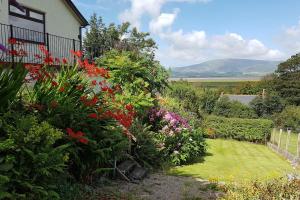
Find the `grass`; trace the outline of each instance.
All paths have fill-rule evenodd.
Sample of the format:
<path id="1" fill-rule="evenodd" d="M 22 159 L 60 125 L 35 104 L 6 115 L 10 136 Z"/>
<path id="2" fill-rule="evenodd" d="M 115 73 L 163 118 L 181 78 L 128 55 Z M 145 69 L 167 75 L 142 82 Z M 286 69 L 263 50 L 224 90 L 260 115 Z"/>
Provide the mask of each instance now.
<path id="1" fill-rule="evenodd" d="M 299 173 L 299 170 L 294 170 L 288 162 L 267 147 L 263 145 L 256 144 L 231 140 L 216 139 L 214 140 L 209 139 L 207 142 L 209 146 L 208 151 L 208 156 L 206 156 L 204 161 L 195 164 L 172 168 L 169 172 L 170 174 L 175 175 L 191 176 L 212 181 L 239 182 L 258 180 L 266 180 L 283 176 L 288 173 Z"/>
<path id="2" fill-rule="evenodd" d="M 289 139 L 288 152 L 290 152 L 292 155 L 297 156 L 297 148 L 298 138 L 298 134 L 292 132 Z M 288 135 L 288 133 L 284 131 L 283 131 L 281 136 L 280 149 L 286 150 L 286 146 Z M 280 134 L 279 129 L 278 131 L 277 129 L 272 132 L 271 141 L 274 144 L 278 145 L 279 138 Z"/>

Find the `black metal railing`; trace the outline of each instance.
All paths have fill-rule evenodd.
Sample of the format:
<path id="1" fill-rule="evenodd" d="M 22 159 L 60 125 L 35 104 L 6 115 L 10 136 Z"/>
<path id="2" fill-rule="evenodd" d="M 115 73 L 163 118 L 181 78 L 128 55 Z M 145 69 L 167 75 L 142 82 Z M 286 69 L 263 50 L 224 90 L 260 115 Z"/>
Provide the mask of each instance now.
<path id="1" fill-rule="evenodd" d="M 0 43 L 4 45 L 9 51 L 21 51 L 27 53 L 22 58 L 22 62 L 27 63 L 39 63 L 42 61 L 35 55 L 42 55 L 38 45 L 44 45 L 54 58 L 60 58 L 58 59 L 66 58 L 69 62 L 73 62 L 74 58 L 70 51 L 72 50 L 77 51 L 82 49 L 81 41 L 64 37 L 57 36 L 52 34 L 35 31 L 10 25 L 2 24 L 0 22 Z M 12 55 L 4 51 L 0 51 L 0 61 L 11 62 L 15 62 L 19 60 L 18 56 Z M 15 39 L 19 42 L 22 44 L 10 44 L 8 40 L 12 38 Z"/>

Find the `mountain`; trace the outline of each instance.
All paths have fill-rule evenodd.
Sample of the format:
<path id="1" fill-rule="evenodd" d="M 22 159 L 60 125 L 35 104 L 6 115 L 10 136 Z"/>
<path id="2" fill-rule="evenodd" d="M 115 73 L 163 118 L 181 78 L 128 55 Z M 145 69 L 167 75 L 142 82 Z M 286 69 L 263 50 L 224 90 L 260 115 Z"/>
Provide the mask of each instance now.
<path id="1" fill-rule="evenodd" d="M 235 77 L 256 76 L 262 76 L 273 72 L 277 69 L 277 65 L 281 62 L 279 61 L 253 60 L 247 59 L 219 59 L 217 60 L 213 60 L 194 65 L 183 67 L 177 67 L 171 69 L 173 78 L 183 78 L 218 77 Z"/>

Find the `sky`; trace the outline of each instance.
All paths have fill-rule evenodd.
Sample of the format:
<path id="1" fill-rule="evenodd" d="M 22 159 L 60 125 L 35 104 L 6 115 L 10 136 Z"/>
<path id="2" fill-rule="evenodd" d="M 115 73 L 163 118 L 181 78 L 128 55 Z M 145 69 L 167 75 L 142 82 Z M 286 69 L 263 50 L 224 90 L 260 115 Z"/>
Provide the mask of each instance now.
<path id="1" fill-rule="evenodd" d="M 186 66 L 203 62 L 214 59 L 237 58 L 265 60 L 284 60 L 300 51 L 300 0 L 73 0 L 74 3 L 88 20 L 93 13 L 103 17 L 106 24 L 113 23 L 119 24 L 128 21 L 141 31 L 150 32 L 152 37 L 157 42 L 158 48 L 156 52 L 156 57 L 165 67 L 175 67 Z"/>

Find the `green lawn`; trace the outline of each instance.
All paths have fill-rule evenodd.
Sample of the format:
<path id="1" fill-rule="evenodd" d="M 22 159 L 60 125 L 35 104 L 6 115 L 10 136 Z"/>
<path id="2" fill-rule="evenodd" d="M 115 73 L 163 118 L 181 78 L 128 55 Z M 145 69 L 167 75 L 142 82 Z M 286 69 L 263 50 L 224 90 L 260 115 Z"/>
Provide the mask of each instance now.
<path id="1" fill-rule="evenodd" d="M 230 140 L 215 139 L 217 140 L 206 140 L 209 146 L 208 151 L 208 156 L 206 156 L 204 161 L 191 165 L 184 166 L 171 169 L 170 173 L 174 175 L 178 175 L 191 176 L 204 179 L 230 182 L 232 181 L 241 182 L 253 180 L 264 180 L 279 177 L 291 172 L 299 173 L 299 170 L 295 171 L 288 162 L 272 151 L 263 145 L 249 143 Z"/>
<path id="2" fill-rule="evenodd" d="M 298 138 L 298 134 L 292 132 L 289 139 L 288 152 L 289 152 L 295 156 L 297 155 L 297 148 Z M 286 149 L 286 146 L 288 135 L 286 131 L 283 131 L 282 135 L 281 136 L 280 148 L 284 150 Z M 271 142 L 274 144 L 278 145 L 279 137 L 280 133 L 279 130 L 276 130 L 272 132 L 271 138 Z"/>

